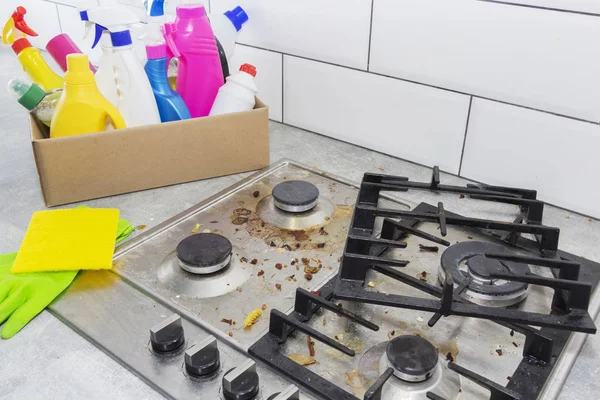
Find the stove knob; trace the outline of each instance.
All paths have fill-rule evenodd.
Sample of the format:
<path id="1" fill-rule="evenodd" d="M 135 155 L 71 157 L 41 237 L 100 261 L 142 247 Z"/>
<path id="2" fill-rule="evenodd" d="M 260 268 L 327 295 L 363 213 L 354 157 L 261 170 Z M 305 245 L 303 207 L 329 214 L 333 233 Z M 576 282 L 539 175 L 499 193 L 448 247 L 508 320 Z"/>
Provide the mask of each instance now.
<path id="1" fill-rule="evenodd" d="M 207 376 L 218 370 L 220 363 L 220 357 L 216 337 L 210 336 L 200 342 L 192 346 L 185 351 L 185 368 L 188 373 L 193 376 Z"/>
<path id="2" fill-rule="evenodd" d="M 267 400 L 300 400 L 300 393 L 299 389 L 295 386 L 294 385 L 290 385 L 283 391 L 279 393 L 277 393 L 269 397 Z"/>
<path id="3" fill-rule="evenodd" d="M 259 388 L 259 378 L 256 369 L 255 361 L 248 359 L 239 366 L 228 371 L 224 376 L 222 381 L 223 387 L 223 392 L 227 400 L 249 400 L 254 398 L 258 394 Z"/>
<path id="4" fill-rule="evenodd" d="M 180 315 L 174 314 L 172 316 L 164 320 L 150 329 L 151 346 L 153 350 L 159 353 L 167 353 L 172 352 L 180 348 L 185 343 L 184 332 Z"/>

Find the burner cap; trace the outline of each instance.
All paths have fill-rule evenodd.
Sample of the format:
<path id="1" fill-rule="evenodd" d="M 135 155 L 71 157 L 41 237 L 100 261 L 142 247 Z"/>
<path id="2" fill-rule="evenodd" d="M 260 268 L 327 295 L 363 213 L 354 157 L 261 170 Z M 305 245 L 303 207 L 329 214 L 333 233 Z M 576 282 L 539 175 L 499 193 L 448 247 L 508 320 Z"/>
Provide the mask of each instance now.
<path id="1" fill-rule="evenodd" d="M 422 382 L 430 378 L 438 362 L 438 354 L 436 348 L 427 340 L 418 336 L 405 335 L 394 338 L 387 344 L 386 353 L 389 363 L 394 369 L 394 375 L 402 380 L 410 382 Z"/>
<path id="2" fill-rule="evenodd" d="M 305 181 L 297 180 L 290 180 L 279 183 L 271 190 L 275 205 L 281 210 L 289 212 L 305 212 L 315 207 L 318 201 L 319 191 L 317 187 L 313 184 Z"/>
<path id="3" fill-rule="evenodd" d="M 450 271 L 456 286 L 460 286 L 470 277 L 471 281 L 467 286 L 463 294 L 478 304 L 489 306 L 503 307 L 517 303 L 525 298 L 527 294 L 528 285 L 520 282 L 494 279 L 490 276 L 496 272 L 509 272 L 519 276 L 530 272 L 528 265 L 514 262 L 496 260 L 485 257 L 485 253 L 507 253 L 506 246 L 489 242 L 469 241 L 459 243 L 451 246 L 444 251 L 441 257 L 439 278 L 442 283 L 446 270 Z"/>
<path id="4" fill-rule="evenodd" d="M 181 268 L 189 272 L 196 274 L 208 274 L 216 272 L 226 267 L 231 259 L 232 249 L 232 244 L 228 239 L 221 235 L 213 233 L 199 233 L 188 237 L 182 240 L 178 245 L 176 250 Z"/>

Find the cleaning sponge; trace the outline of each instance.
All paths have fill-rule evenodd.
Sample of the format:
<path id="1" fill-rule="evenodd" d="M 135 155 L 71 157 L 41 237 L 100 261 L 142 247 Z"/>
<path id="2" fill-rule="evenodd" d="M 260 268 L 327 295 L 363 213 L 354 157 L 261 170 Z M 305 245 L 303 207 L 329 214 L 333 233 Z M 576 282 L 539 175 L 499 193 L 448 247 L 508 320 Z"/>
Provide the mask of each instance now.
<path id="1" fill-rule="evenodd" d="M 119 209 L 104 209 L 78 208 L 72 209 L 41 211 L 34 213 L 17 256 L 11 270 L 12 273 L 100 269 L 111 269 L 119 216 Z"/>

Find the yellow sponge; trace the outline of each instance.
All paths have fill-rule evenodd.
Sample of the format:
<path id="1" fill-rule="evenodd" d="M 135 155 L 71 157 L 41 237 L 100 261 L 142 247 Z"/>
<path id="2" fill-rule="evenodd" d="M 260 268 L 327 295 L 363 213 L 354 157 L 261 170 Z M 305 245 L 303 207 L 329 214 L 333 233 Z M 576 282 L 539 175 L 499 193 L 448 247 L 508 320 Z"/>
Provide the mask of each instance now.
<path id="1" fill-rule="evenodd" d="M 34 213 L 25 236 L 11 270 L 12 273 L 18 273 L 51 271 L 111 269 L 119 216 L 119 209 L 105 209 L 79 208 L 73 209 L 42 211 Z"/>

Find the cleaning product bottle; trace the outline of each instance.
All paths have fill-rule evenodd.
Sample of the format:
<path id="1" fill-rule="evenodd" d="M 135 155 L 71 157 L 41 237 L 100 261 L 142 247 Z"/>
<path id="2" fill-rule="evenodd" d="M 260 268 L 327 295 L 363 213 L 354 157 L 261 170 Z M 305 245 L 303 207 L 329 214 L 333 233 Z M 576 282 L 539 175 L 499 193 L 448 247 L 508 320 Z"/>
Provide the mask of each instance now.
<path id="1" fill-rule="evenodd" d="M 62 88 L 64 83 L 63 78 L 56 74 L 45 61 L 39 49 L 33 47 L 27 38 L 19 38 L 12 43 L 12 48 L 22 66 L 24 71 L 28 74 L 32 81 L 48 92 L 52 90 Z"/>
<path id="2" fill-rule="evenodd" d="M 179 61 L 177 81 L 177 90 L 184 100 L 193 118 L 207 116 L 218 91 L 224 80 L 220 62 L 219 55 L 214 36 L 203 5 L 195 4 L 186 4 L 177 7 L 176 12 L 177 16 L 173 24 L 165 24 L 165 39 L 174 56 L 179 57 Z"/>
<path id="3" fill-rule="evenodd" d="M 166 45 L 164 44 L 150 45 L 146 46 L 147 55 L 148 61 L 146 62 L 145 69 L 152 87 L 160 115 L 161 122 L 167 122 L 192 118 L 185 103 L 179 94 L 170 88 L 167 76 L 167 52 Z"/>
<path id="4" fill-rule="evenodd" d="M 2 38 L 2 44 L 12 44 L 17 39 L 26 37 L 27 35 L 32 36 L 39 36 L 36 32 L 28 26 L 24 19 L 24 17 L 27 12 L 25 8 L 21 6 L 18 6 L 11 16 L 6 22 L 3 27 Z"/>
<path id="5" fill-rule="evenodd" d="M 109 30 L 112 44 L 112 54 L 114 74 L 118 95 L 118 108 L 129 127 L 160 123 L 160 117 L 152 88 L 143 67 L 133 49 L 131 35 L 126 26 L 140 21 L 135 14 L 127 9 L 119 7 L 100 7 L 86 11 L 89 19 Z"/>
<path id="6" fill-rule="evenodd" d="M 85 22 L 86 26 L 84 36 L 86 38 L 94 27 L 94 40 L 92 46 L 93 49 L 100 42 L 102 55 L 99 60 L 99 65 L 95 77 L 98 88 L 104 97 L 112 104 L 116 107 L 118 106 L 119 98 L 116 85 L 112 43 L 110 36 L 110 32 L 104 27 L 92 21 L 90 21 L 87 10 L 80 10 L 80 19 Z"/>
<path id="7" fill-rule="evenodd" d="M 116 129 L 125 128 L 125 122 L 119 111 L 102 96 L 96 85 L 93 72 L 89 68 L 89 63 L 87 55 L 79 54 L 69 54 L 67 58 L 67 71 L 65 75 L 65 82 L 63 95 L 58 102 L 51 124 L 50 137 L 53 138 L 105 131 L 107 124 L 108 117 Z"/>
<path id="8" fill-rule="evenodd" d="M 217 38 L 224 50 L 228 63 L 231 63 L 231 59 L 233 54 L 238 33 L 241 29 L 244 23 L 248 22 L 248 16 L 241 6 L 239 6 L 222 14 L 213 14 L 209 15 L 210 23 L 216 38 Z"/>
<path id="9" fill-rule="evenodd" d="M 57 104 L 64 90 L 60 89 L 47 93 L 39 86 L 25 78 L 16 78 L 10 80 L 7 88 L 9 92 L 17 98 L 18 102 L 28 110 L 40 121 L 44 124 L 49 127 Z"/>
<path id="10" fill-rule="evenodd" d="M 77 53 L 81 54 L 83 53 L 79 48 L 69 36 L 68 34 L 63 33 L 56 36 L 49 41 L 46 46 L 46 49 L 55 61 L 65 73 L 67 69 L 66 60 L 66 55 Z M 90 63 L 90 68 L 95 74 L 96 70 L 95 67 Z"/>
<path id="11" fill-rule="evenodd" d="M 255 104 L 255 96 L 258 90 L 254 81 L 256 74 L 256 68 L 250 64 L 243 64 L 240 68 L 239 72 L 234 75 L 227 78 L 227 82 L 220 88 L 210 112 L 210 116 L 214 115 L 253 110 Z"/>

